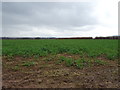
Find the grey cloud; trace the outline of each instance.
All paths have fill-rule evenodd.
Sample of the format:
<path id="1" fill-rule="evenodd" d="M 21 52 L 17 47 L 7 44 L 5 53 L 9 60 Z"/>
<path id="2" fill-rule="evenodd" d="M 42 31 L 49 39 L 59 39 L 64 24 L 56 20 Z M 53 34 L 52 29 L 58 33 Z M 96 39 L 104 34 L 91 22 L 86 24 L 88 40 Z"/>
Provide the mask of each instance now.
<path id="1" fill-rule="evenodd" d="M 99 22 L 91 15 L 92 9 L 93 11 L 94 4 L 90 3 L 82 2 L 72 3 L 68 2 L 64 3 L 56 2 L 41 2 L 35 3 L 31 2 L 8 2 L 3 2 L 2 7 L 3 17 L 3 35 L 7 35 L 7 33 L 12 32 L 17 32 L 15 33 L 22 31 L 28 30 L 28 31 L 31 30 L 30 28 L 35 27 L 47 27 L 48 29 L 51 28 L 56 28 L 56 32 L 60 30 L 73 30 L 70 28 L 78 27 L 82 27 L 88 25 L 94 25 Z M 24 29 L 24 26 L 29 27 L 29 28 Z"/>

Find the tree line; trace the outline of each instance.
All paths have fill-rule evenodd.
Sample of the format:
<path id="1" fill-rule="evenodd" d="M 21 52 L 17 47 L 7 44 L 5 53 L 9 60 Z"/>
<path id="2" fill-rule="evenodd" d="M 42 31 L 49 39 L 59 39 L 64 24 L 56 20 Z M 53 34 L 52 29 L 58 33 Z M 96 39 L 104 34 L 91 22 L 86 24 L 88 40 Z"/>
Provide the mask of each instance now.
<path id="1" fill-rule="evenodd" d="M 1 37 L 0 39 L 120 39 L 120 36 L 108 36 L 106 37 L 94 37 L 96 38 L 90 37 L 70 37 L 64 38 L 50 37 Z"/>

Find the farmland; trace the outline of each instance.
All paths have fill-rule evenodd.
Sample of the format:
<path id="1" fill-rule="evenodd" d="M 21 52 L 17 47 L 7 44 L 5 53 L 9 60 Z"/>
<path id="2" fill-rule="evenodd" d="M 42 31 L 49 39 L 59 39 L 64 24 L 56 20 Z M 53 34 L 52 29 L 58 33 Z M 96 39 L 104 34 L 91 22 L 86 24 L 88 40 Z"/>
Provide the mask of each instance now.
<path id="1" fill-rule="evenodd" d="M 24 39 L 19 40 L 15 39 L 17 40 L 2 40 L 2 54 L 3 76 L 3 87 L 15 87 L 32 88 L 30 87 L 37 88 L 71 88 L 69 87 L 76 88 L 110 88 L 118 88 L 118 62 L 117 62 L 119 58 L 118 55 L 118 40 L 110 40 L 106 39 L 106 40 L 85 39 L 79 40 L 81 39 L 60 39 L 62 40 L 56 39 L 49 39 L 33 40 L 35 39 L 23 40 Z"/>

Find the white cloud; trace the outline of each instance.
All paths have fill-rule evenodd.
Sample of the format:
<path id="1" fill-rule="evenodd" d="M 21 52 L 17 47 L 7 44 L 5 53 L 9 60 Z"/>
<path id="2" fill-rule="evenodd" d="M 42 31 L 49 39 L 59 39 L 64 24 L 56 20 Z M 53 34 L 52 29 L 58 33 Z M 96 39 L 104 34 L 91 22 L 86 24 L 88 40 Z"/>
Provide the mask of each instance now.
<path id="1" fill-rule="evenodd" d="M 101 36 L 104 35 L 102 36 L 107 35 L 107 36 L 112 35 L 118 35 L 118 1 L 116 0 L 99 0 L 96 2 L 96 6 L 94 10 L 93 15 L 98 19 L 99 23 L 99 24 L 94 31 L 95 33 L 99 32 L 97 35 Z"/>

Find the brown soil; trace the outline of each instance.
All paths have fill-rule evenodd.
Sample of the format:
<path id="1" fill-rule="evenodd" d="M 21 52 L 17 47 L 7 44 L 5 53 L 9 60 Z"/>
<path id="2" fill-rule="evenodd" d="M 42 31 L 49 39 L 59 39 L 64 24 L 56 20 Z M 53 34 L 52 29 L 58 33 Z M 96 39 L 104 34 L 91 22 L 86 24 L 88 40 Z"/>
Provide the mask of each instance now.
<path id="1" fill-rule="evenodd" d="M 118 80 L 119 76 L 118 75 L 118 65 L 116 60 L 112 61 L 103 59 L 109 64 L 105 65 L 95 65 L 90 67 L 86 67 L 82 69 L 77 69 L 76 67 L 72 66 L 68 67 L 63 64 L 65 63 L 57 64 L 56 62 L 59 56 L 63 56 L 75 58 L 80 58 L 80 56 L 76 55 L 58 54 L 60 55 L 55 56 L 51 56 L 35 58 L 29 58 L 15 57 L 11 59 L 8 58 L 4 56 L 2 61 L 3 63 L 3 74 L 2 72 L 3 78 L 2 76 L 3 83 L 3 87 L 6 88 L 120 88 L 120 84 Z M 23 61 L 34 61 L 35 63 L 35 65 L 29 66 L 23 66 Z M 101 60 L 103 60 L 102 57 Z M 49 59 L 48 61 L 46 60 Z"/>

